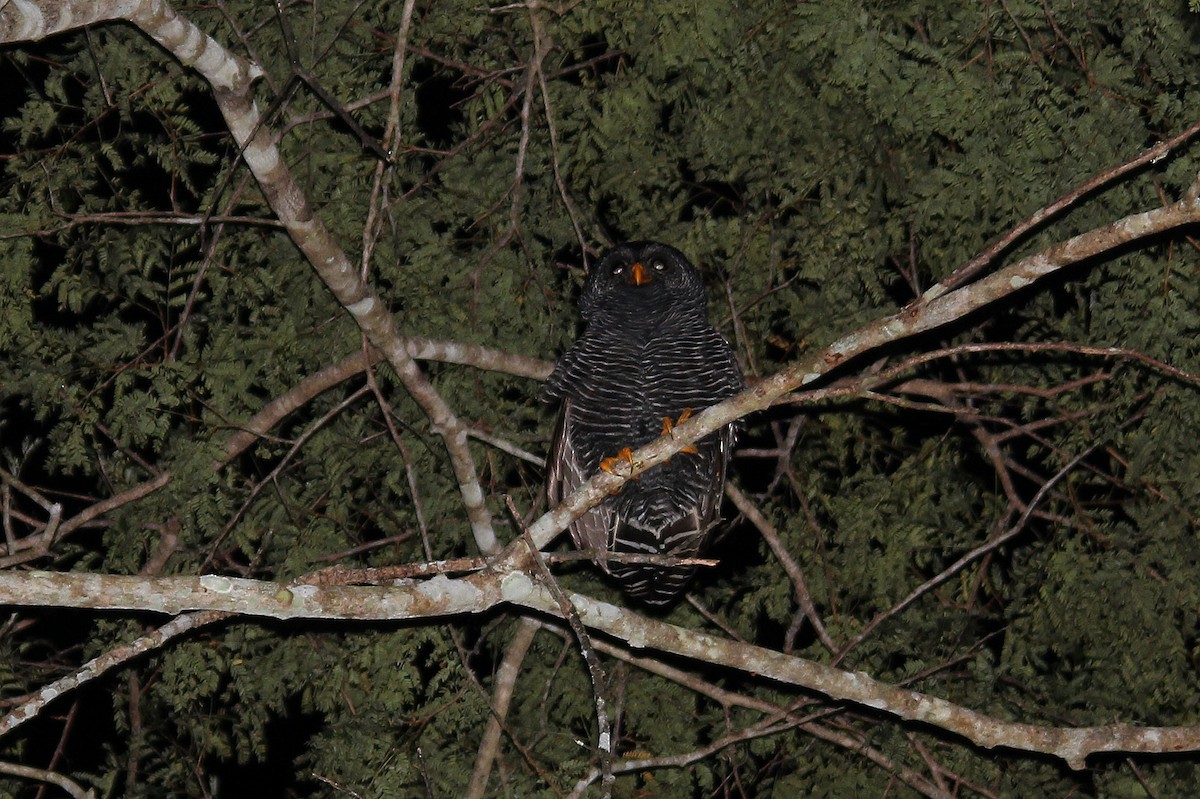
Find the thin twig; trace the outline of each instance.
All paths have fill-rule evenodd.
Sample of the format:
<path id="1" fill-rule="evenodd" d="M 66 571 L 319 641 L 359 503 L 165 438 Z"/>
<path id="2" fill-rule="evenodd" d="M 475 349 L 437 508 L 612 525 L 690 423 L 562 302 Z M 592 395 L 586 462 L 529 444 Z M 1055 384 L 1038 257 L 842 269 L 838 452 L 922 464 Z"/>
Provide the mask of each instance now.
<path id="1" fill-rule="evenodd" d="M 777 531 L 758 508 L 733 483 L 726 483 L 725 492 L 737 508 L 759 531 L 790 578 L 800 607 L 812 626 L 815 634 L 830 653 L 838 652 L 838 648 L 829 635 L 813 603 L 803 571 L 783 545 Z"/>
<path id="2" fill-rule="evenodd" d="M 72 692 L 82 685 L 147 652 L 159 650 L 169 641 L 195 629 L 222 621 L 234 614 L 218 611 L 205 611 L 180 615 L 153 631 L 125 645 L 116 648 L 88 661 L 75 671 L 44 686 L 24 700 L 0 720 L 0 738 L 40 714 L 46 705 L 63 695 Z"/>
<path id="3" fill-rule="evenodd" d="M 598 731 L 597 746 L 600 762 L 602 794 L 605 799 L 610 798 L 614 779 L 612 768 L 613 749 L 612 732 L 607 710 L 607 684 L 604 670 L 591 644 L 591 640 L 574 604 L 557 583 L 533 541 L 528 530 L 521 522 L 521 516 L 510 495 L 505 495 L 505 500 L 514 522 L 521 526 L 522 538 L 537 569 L 541 582 L 551 593 L 576 637 L 580 650 L 588 669 L 593 688 Z"/>
<path id="4" fill-rule="evenodd" d="M 1017 521 L 1005 531 L 967 552 L 941 572 L 915 588 L 903 599 L 888 610 L 875 616 L 859 633 L 838 652 L 830 663 L 835 666 L 839 663 L 883 622 L 899 613 L 927 591 L 942 583 L 977 559 L 993 551 L 1024 531 L 1027 522 L 1034 510 L 1057 483 L 1094 451 L 1102 446 L 1104 442 L 1096 442 L 1075 456 L 1054 475 L 1044 482 Z"/>
<path id="5" fill-rule="evenodd" d="M 470 782 L 470 787 L 464 799 L 482 799 L 494 761 L 498 752 L 504 725 L 521 665 L 537 632 L 542 626 L 541 622 L 528 618 L 521 618 L 496 673 L 492 701 L 492 715 L 482 736 Z"/>

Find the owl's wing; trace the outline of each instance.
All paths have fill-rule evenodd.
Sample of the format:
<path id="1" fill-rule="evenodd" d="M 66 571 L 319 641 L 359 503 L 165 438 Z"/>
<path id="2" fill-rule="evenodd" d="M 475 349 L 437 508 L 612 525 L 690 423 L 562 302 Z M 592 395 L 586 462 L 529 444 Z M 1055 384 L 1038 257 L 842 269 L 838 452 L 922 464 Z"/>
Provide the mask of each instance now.
<path id="1" fill-rule="evenodd" d="M 573 441 L 573 412 L 571 399 L 564 399 L 552 442 L 547 464 L 548 468 L 547 487 L 550 506 L 555 508 L 566 497 L 572 493 L 591 476 L 586 465 L 582 461 Z M 570 525 L 569 531 L 577 549 L 602 554 L 607 551 L 609 544 L 609 532 L 613 523 L 612 503 L 606 501 L 586 512 Z M 601 560 L 598 564 L 607 572 L 609 567 Z"/>
<path id="2" fill-rule="evenodd" d="M 735 425 L 728 425 L 715 433 L 715 451 L 707 489 L 701 496 L 697 509 L 699 520 L 699 529 L 703 531 L 704 540 L 699 549 L 703 551 L 715 538 L 713 529 L 719 520 L 720 508 L 723 500 L 727 468 L 736 439 L 737 430 Z"/>

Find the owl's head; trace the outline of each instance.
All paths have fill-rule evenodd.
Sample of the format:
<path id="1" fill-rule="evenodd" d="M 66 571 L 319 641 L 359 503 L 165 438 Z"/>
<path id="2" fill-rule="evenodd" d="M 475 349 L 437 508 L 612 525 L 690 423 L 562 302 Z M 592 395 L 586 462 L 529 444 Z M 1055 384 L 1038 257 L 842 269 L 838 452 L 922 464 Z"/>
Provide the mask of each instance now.
<path id="1" fill-rule="evenodd" d="M 698 272 L 681 252 L 667 245 L 649 241 L 627 242 L 613 248 L 590 270 L 580 301 L 580 308 L 585 321 L 612 315 L 642 314 L 652 316 L 660 316 L 670 313 L 705 314 L 705 294 L 702 280 Z"/>

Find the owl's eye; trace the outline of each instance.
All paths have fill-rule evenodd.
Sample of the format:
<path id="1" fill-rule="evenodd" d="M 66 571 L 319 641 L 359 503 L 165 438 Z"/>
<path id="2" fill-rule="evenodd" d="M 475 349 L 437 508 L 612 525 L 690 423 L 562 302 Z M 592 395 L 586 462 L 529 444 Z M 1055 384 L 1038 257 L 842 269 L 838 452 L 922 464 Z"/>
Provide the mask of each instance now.
<path id="1" fill-rule="evenodd" d="M 621 275 L 625 269 L 625 265 L 617 265 L 612 268 L 612 275 L 617 276 Z"/>
<path id="2" fill-rule="evenodd" d="M 662 272 L 665 270 L 666 266 L 664 262 L 655 260 L 652 264 L 653 269 L 657 272 Z"/>

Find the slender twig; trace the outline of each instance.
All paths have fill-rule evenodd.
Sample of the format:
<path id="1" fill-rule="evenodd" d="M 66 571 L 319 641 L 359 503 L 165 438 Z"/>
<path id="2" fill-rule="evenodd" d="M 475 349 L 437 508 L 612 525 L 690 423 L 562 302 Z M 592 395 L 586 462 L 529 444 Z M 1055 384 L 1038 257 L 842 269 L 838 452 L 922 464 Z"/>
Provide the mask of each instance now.
<path id="1" fill-rule="evenodd" d="M 595 703 L 597 726 L 597 748 L 599 756 L 603 796 L 608 799 L 611 795 L 614 778 L 612 768 L 613 749 L 612 730 L 608 715 L 607 684 L 604 669 L 591 644 L 591 639 L 572 601 L 559 586 L 534 543 L 527 529 L 521 523 L 521 516 L 510 495 L 506 495 L 505 500 L 514 522 L 522 527 L 522 538 L 539 575 L 540 581 L 550 592 L 575 636 L 587 667 L 592 684 Z"/>
<path id="2" fill-rule="evenodd" d="M 759 531 L 791 580 L 796 596 L 797 602 L 812 626 L 815 634 L 830 653 L 838 652 L 838 648 L 829 635 L 813 603 L 803 571 L 783 545 L 777 531 L 750 499 L 733 484 L 726 484 L 725 492 L 737 508 Z"/>
<path id="3" fill-rule="evenodd" d="M 560 164 L 558 135 L 551 104 L 546 75 L 541 66 L 551 41 L 544 31 L 538 13 L 537 3 L 529 2 L 529 15 L 535 41 L 535 46 L 540 55 L 536 62 L 536 69 L 534 73 L 543 102 L 543 106 L 550 142 L 551 163 L 557 189 L 566 209 L 583 255 L 586 259 L 589 248 L 579 220 L 579 215 L 565 182 Z"/>
<path id="4" fill-rule="evenodd" d="M 44 707 L 59 697 L 74 691 L 82 685 L 147 652 L 161 649 L 167 642 L 200 627 L 210 625 L 230 617 L 233 614 L 217 611 L 206 611 L 180 615 L 153 631 L 125 645 L 118 647 L 90 660 L 74 672 L 46 685 L 25 699 L 0 720 L 0 736 L 5 735 L 40 714 Z"/>
<path id="5" fill-rule="evenodd" d="M 718 703 L 724 708 L 739 707 L 755 710 L 768 716 L 770 722 L 786 719 L 793 721 L 806 733 L 865 758 L 931 799 L 948 799 L 948 795 L 939 791 L 933 783 L 916 773 L 898 766 L 879 751 L 870 746 L 865 736 L 852 736 L 819 723 L 820 719 L 830 713 L 829 709 L 809 700 L 803 700 L 790 707 L 780 706 L 758 697 L 730 690 L 716 685 L 694 674 L 666 663 L 660 659 L 635 655 L 624 648 L 597 639 L 593 645 L 601 652 L 683 686 Z M 806 707 L 820 709 L 800 715 Z M 593 773 L 592 780 L 599 776 Z"/>
<path id="6" fill-rule="evenodd" d="M 482 799 L 494 761 L 498 752 L 503 730 L 503 724 L 508 712 L 517 678 L 523 661 L 541 624 L 533 619 L 521 618 L 506 650 L 495 677 L 492 701 L 492 715 L 481 739 L 468 791 L 463 799 Z"/>
<path id="7" fill-rule="evenodd" d="M 385 158 L 376 161 L 370 195 L 367 206 L 368 212 L 362 235 L 361 276 L 364 281 L 368 278 L 370 265 L 382 222 L 380 208 L 387 204 L 387 182 L 385 178 L 395 161 L 400 132 L 401 89 L 410 28 L 416 0 L 405 0 L 401 15 L 399 31 L 393 44 L 392 68 L 388 94 L 389 100 L 388 114 L 382 139 Z"/>
<path id="8" fill-rule="evenodd" d="M 230 515 L 223 528 L 209 546 L 209 554 L 200 567 L 201 572 L 207 569 L 220 546 L 252 505 L 261 491 L 275 482 L 280 474 L 289 466 L 308 440 L 344 411 L 370 392 L 370 387 L 363 386 L 348 396 L 311 424 L 295 439 L 287 452 L 280 458 L 271 471 L 254 485 L 239 507 Z"/>
<path id="9" fill-rule="evenodd" d="M 1103 446 L 1104 442 L 1096 442 L 1076 455 L 1055 474 L 1044 482 L 1019 518 L 1006 530 L 964 554 L 944 570 L 915 588 L 902 600 L 886 611 L 875 616 L 852 640 L 845 644 L 831 662 L 832 666 L 838 664 L 882 623 L 902 611 L 923 594 L 942 583 L 974 561 L 1002 546 L 1025 530 L 1025 526 L 1034 510 L 1057 483 L 1095 450 Z"/>
<path id="10" fill-rule="evenodd" d="M 1073 205 L 1087 195 L 1129 173 L 1146 165 L 1159 162 L 1175 149 L 1200 132 L 1200 122 L 1196 122 L 1177 135 L 1156 144 L 1125 163 L 1101 171 L 1020 222 L 983 251 L 923 294 L 919 301 L 927 302 L 937 298 L 958 287 L 972 278 L 1020 239 Z"/>

